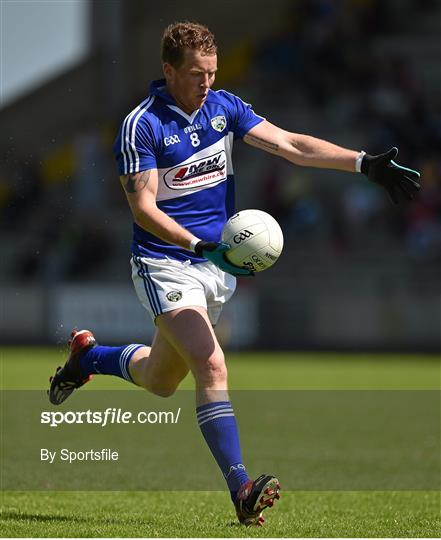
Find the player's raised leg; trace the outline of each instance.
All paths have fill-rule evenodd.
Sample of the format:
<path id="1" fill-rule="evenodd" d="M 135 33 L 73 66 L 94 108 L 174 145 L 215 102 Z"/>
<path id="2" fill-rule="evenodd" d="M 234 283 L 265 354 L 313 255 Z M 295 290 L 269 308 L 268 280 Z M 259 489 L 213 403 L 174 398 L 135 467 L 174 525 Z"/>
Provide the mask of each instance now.
<path id="1" fill-rule="evenodd" d="M 137 351 L 139 355 L 148 356 L 151 348 L 141 344 L 132 344 L 115 347 L 99 346 L 92 332 L 88 330 L 73 330 L 69 344 L 70 354 L 64 366 L 59 366 L 50 381 L 51 385 L 48 392 L 51 403 L 58 405 L 67 399 L 73 391 L 88 382 L 93 374 L 101 374 L 114 375 L 133 383 L 128 368 L 128 364 Z"/>
<path id="2" fill-rule="evenodd" d="M 88 330 L 77 331 L 73 330 L 69 344 L 70 353 L 65 365 L 58 367 L 54 376 L 50 378 L 51 385 L 48 393 L 51 403 L 58 405 L 67 399 L 73 391 L 88 382 L 93 374 L 117 376 L 142 387 L 157 395 L 168 397 L 174 392 L 181 381 L 187 374 L 189 370 L 186 363 L 177 353 L 175 349 L 157 331 L 153 342 L 152 347 L 140 344 L 132 344 L 115 347 L 102 346 L 98 345 L 92 332 Z"/>
<path id="3" fill-rule="evenodd" d="M 275 499 L 279 498 L 280 484 L 273 475 L 262 475 L 253 483 L 249 478 L 242 460 L 238 429 L 233 409 L 229 399 L 227 385 L 227 370 L 223 353 L 212 328 L 206 309 L 201 307 L 186 307 L 162 314 L 155 321 L 161 333 L 187 363 L 195 379 L 196 385 L 196 414 L 201 431 L 213 455 L 227 482 L 240 522 L 246 525 L 259 525 L 263 523 L 262 510 L 273 505 Z"/>

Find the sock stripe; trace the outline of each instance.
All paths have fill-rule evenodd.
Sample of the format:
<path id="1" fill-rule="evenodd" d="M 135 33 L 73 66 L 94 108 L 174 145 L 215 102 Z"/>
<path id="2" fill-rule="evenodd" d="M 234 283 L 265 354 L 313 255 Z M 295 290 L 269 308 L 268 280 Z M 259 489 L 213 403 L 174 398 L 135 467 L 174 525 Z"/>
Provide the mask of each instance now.
<path id="1" fill-rule="evenodd" d="M 135 351 L 141 347 L 143 346 L 139 344 L 133 344 L 126 348 L 123 352 L 120 357 L 120 366 L 123 373 L 123 374 L 127 380 L 132 380 L 129 374 L 127 366 L 128 362 Z"/>
<path id="2" fill-rule="evenodd" d="M 131 346 L 130 346 L 126 348 L 120 356 L 119 361 L 119 365 L 123 376 L 126 380 L 128 379 L 127 374 L 128 376 L 127 370 L 125 364 L 125 356 L 135 347 Z"/>
<path id="3" fill-rule="evenodd" d="M 146 345 L 140 344 L 124 344 L 124 345 L 113 347 L 98 345 L 85 352 L 80 359 L 80 369 L 82 377 L 86 377 L 89 375 L 96 373 L 104 375 L 113 375 L 121 378 L 129 382 L 134 383 L 129 370 L 129 363 L 134 353 L 139 349 Z"/>
<path id="4" fill-rule="evenodd" d="M 216 405 L 212 407 L 203 409 L 204 410 L 198 410 L 197 408 L 197 417 L 205 416 L 207 414 L 214 412 L 219 409 L 227 408 L 231 408 L 231 404 L 229 403 L 223 403 L 225 404 Z"/>
<path id="5" fill-rule="evenodd" d="M 215 415 L 221 412 L 229 412 L 233 413 L 233 410 L 231 406 L 227 407 L 219 408 L 217 410 L 211 411 L 206 412 L 197 416 L 198 422 L 199 422 Z"/>
<path id="6" fill-rule="evenodd" d="M 119 361 L 119 365 L 123 376 L 127 381 L 133 382 L 133 381 L 128 371 L 127 365 L 128 361 L 136 350 L 143 346 L 139 344 L 131 344 L 123 350 L 120 356 Z"/>
<path id="7" fill-rule="evenodd" d="M 122 352 L 119 358 L 119 362 L 120 368 L 124 376 L 125 378 L 127 373 L 125 362 L 126 358 L 130 353 L 136 346 L 137 345 L 132 344 L 128 346 L 122 351 Z"/>
<path id="8" fill-rule="evenodd" d="M 224 413 L 219 413 L 211 417 L 205 419 L 201 421 L 199 421 L 199 426 L 201 426 L 206 423 L 222 417 L 233 417 L 235 416 L 233 412 L 228 413 L 226 412 Z"/>
<path id="9" fill-rule="evenodd" d="M 228 401 L 220 401 L 218 402 L 213 402 L 198 406 L 196 409 L 197 414 L 198 414 L 205 411 L 224 406 L 231 406 L 231 403 Z"/>

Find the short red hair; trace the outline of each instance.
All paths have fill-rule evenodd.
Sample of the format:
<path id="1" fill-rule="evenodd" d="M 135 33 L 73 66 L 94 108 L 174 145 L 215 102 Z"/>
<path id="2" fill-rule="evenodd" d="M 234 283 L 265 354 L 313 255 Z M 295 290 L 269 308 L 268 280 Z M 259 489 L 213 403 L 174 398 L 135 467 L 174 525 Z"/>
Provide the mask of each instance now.
<path id="1" fill-rule="evenodd" d="M 204 25 L 194 22 L 185 21 L 171 24 L 165 30 L 162 39 L 161 58 L 164 63 L 168 63 L 177 69 L 182 64 L 184 57 L 184 52 L 186 48 L 200 51 L 207 55 L 217 54 L 217 46 L 215 38 L 212 32 Z"/>

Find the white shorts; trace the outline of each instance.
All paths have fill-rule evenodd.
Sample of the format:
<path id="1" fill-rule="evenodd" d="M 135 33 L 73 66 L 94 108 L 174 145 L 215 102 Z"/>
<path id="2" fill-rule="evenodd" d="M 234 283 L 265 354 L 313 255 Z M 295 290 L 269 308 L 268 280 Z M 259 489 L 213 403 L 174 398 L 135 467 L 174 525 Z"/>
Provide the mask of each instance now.
<path id="1" fill-rule="evenodd" d="M 212 326 L 216 325 L 222 311 L 223 304 L 230 299 L 236 289 L 236 277 L 222 271 L 209 261 L 192 265 L 189 261 L 182 262 L 170 259 L 158 259 L 133 256 L 131 260 L 132 272 L 132 279 L 140 302 L 147 310 L 153 319 L 163 313 L 184 307 L 199 306 L 206 308 Z"/>

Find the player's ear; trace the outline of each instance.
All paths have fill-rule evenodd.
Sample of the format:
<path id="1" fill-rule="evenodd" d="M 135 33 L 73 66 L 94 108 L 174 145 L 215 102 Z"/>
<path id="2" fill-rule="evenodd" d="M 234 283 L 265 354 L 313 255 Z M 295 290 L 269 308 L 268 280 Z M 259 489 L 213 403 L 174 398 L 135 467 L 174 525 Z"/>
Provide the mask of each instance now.
<path id="1" fill-rule="evenodd" d="M 170 64 L 166 62 L 164 62 L 163 65 L 163 71 L 164 75 L 167 80 L 171 78 L 173 74 L 174 70 L 173 66 Z"/>

